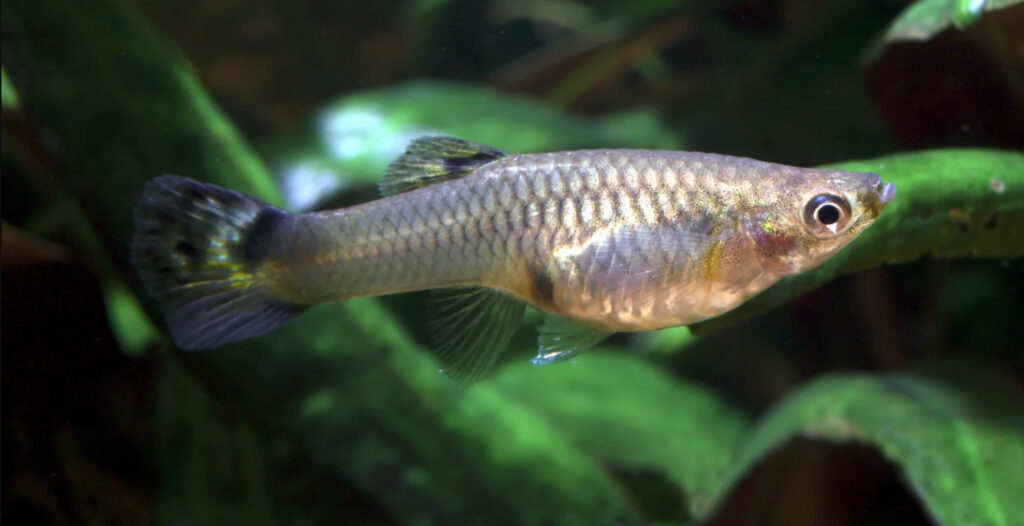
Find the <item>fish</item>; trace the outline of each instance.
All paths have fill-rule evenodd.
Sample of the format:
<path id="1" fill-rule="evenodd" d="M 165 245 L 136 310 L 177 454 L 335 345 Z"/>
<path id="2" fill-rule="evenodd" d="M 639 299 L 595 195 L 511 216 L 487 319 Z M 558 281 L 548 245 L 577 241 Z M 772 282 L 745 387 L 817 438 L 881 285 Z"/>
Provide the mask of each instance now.
<path id="1" fill-rule="evenodd" d="M 145 185 L 135 208 L 131 258 L 143 285 L 159 305 L 173 341 L 182 349 L 207 349 L 250 338 L 272 330 L 313 305 L 352 298 L 433 289 L 440 299 L 429 309 L 439 350 L 453 376 L 476 377 L 492 367 L 521 323 L 526 305 L 544 312 L 535 365 L 566 360 L 617 332 L 645 331 L 689 324 L 728 312 L 784 277 L 812 269 L 839 251 L 870 225 L 897 193 L 876 174 L 796 167 L 719 154 L 678 151 L 607 149 L 518 154 L 451 137 L 416 138 L 392 165 L 379 185 L 383 198 L 342 209 L 293 214 L 238 192 L 175 175 L 161 175 Z"/>

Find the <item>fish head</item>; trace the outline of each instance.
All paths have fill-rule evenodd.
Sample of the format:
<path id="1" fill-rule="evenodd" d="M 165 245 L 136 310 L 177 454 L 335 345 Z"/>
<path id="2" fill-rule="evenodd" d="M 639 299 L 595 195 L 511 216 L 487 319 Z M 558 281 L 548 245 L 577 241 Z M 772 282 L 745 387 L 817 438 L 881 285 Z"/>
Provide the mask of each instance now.
<path id="1" fill-rule="evenodd" d="M 778 177 L 771 185 L 767 185 L 758 198 L 760 205 L 751 208 L 757 211 L 746 218 L 745 232 L 764 270 L 780 275 L 796 274 L 815 267 L 839 251 L 874 221 L 889 202 L 895 197 L 896 191 L 892 183 L 883 183 L 878 174 L 833 170 L 795 169 Z"/>

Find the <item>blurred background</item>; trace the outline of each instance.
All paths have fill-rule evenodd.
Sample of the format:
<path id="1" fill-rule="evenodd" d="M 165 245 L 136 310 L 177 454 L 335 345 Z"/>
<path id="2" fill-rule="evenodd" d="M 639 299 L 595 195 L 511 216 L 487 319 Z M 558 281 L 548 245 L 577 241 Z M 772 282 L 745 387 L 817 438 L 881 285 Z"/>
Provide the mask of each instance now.
<path id="1" fill-rule="evenodd" d="M 4 0 L 3 9 L 2 291 L 3 521 L 10 524 L 1021 524 L 1024 463 L 1024 188 L 1024 5 L 1014 2 L 803 0 L 699 1 L 407 0 L 356 2 L 259 0 L 43 2 Z M 955 207 L 925 191 L 898 210 L 882 232 L 953 231 L 956 241 L 925 241 L 922 250 L 861 243 L 853 252 L 869 263 L 834 267 L 783 299 L 701 328 L 618 336 L 570 364 L 532 368 L 533 314 L 493 375 L 468 388 L 437 375 L 421 293 L 316 308 L 275 334 L 215 351 L 182 354 L 169 344 L 126 259 L 133 202 L 144 182 L 161 173 L 176 173 L 252 193 L 297 212 L 374 200 L 382 171 L 413 136 L 451 134 L 516 153 L 598 147 L 685 149 L 739 155 L 804 167 L 872 158 L 879 168 L 907 166 L 900 198 L 930 186 L 926 166 L 950 166 L 983 184 Z M 916 164 L 914 152 L 943 149 L 932 165 Z"/>

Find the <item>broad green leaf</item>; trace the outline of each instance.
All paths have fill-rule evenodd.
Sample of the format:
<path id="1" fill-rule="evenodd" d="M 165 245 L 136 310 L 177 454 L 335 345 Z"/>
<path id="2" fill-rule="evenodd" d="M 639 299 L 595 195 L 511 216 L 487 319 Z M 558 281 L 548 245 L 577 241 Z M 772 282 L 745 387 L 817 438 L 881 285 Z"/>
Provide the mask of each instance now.
<path id="1" fill-rule="evenodd" d="M 873 445 L 901 469 L 908 485 L 938 523 L 953 526 L 982 525 L 1016 525 L 1024 522 L 1024 394 L 1012 378 L 983 367 L 965 367 L 958 363 L 961 379 L 953 381 L 929 374 L 833 375 L 817 379 L 788 397 L 757 424 L 740 449 L 736 464 L 717 490 L 717 503 L 738 480 L 773 450 L 797 435 L 831 441 L 857 441 Z"/>
<path id="2" fill-rule="evenodd" d="M 620 351 L 614 352 L 587 352 L 565 364 L 534 367 L 526 363 L 507 366 L 493 379 L 485 383 L 534 409 L 586 451 L 613 466 L 635 470 L 648 470 L 662 473 L 678 487 L 680 500 L 687 499 L 692 515 L 709 508 L 711 495 L 709 491 L 732 464 L 734 451 L 749 426 L 745 416 L 705 387 L 672 378 L 643 359 Z"/>
<path id="3" fill-rule="evenodd" d="M 1019 4 L 1022 0 L 919 0 L 904 10 L 890 26 L 885 36 L 885 42 L 927 40 L 952 25 L 961 29 L 978 20 L 983 14 Z"/>
<path id="4" fill-rule="evenodd" d="M 894 155 L 873 160 L 852 161 L 829 166 L 846 170 L 874 172 L 895 185 L 898 195 L 873 224 L 838 254 L 817 268 L 803 274 L 786 278 L 740 307 L 719 317 L 690 326 L 698 333 L 731 324 L 768 309 L 815 288 L 841 275 L 891 263 L 909 262 L 925 257 L 1019 257 L 1024 255 L 1024 153 L 978 150 L 937 150 L 924 152 Z"/>
<path id="5" fill-rule="evenodd" d="M 399 156 L 413 138 L 426 135 L 450 135 L 517 153 L 598 147 L 679 148 L 680 143 L 676 135 L 665 127 L 650 107 L 600 119 L 581 117 L 544 103 L 467 84 L 420 81 L 399 86 L 348 95 L 327 106 L 301 131 L 276 141 L 267 148 L 271 164 L 280 181 L 287 205 L 294 210 L 305 210 L 333 194 L 357 184 L 374 184 L 381 179 L 389 163 Z"/>
<path id="6" fill-rule="evenodd" d="M 412 342 L 376 302 L 364 299 L 318 307 L 273 333 L 249 343 L 224 347 L 215 352 L 189 356 L 190 361 L 222 399 L 271 423 L 305 448 L 316 462 L 346 475 L 384 502 L 400 522 L 453 523 L 583 524 L 634 523 L 638 520 L 632 506 L 599 464 L 535 411 L 492 386 L 483 383 L 466 391 L 438 372 L 438 362 Z"/>

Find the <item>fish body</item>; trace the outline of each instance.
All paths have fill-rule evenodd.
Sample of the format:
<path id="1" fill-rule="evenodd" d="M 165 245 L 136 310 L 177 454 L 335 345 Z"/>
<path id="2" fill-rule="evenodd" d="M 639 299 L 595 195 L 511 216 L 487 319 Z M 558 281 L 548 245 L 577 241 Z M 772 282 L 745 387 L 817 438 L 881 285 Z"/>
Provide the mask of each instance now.
<path id="1" fill-rule="evenodd" d="M 611 149 L 512 155 L 454 138 L 420 138 L 392 167 L 391 177 L 381 186 L 387 191 L 406 190 L 375 201 L 339 210 L 291 215 L 244 195 L 181 178 L 162 176 L 147 186 L 136 213 L 135 262 L 146 285 L 163 302 L 172 332 L 184 346 L 206 347 L 252 335 L 254 329 L 266 330 L 307 306 L 356 297 L 451 287 L 481 287 L 589 328 L 596 334 L 664 328 L 696 322 L 730 310 L 785 276 L 811 269 L 843 247 L 875 219 L 896 192 L 875 174 L 800 168 L 723 155 L 688 152 Z M 211 309 L 211 295 L 224 294 L 224 285 L 214 290 L 215 274 L 233 292 L 261 298 L 254 306 L 239 300 L 218 308 L 233 316 L 239 308 L 260 308 L 272 313 L 226 331 L 194 312 L 175 320 L 176 312 Z"/>

